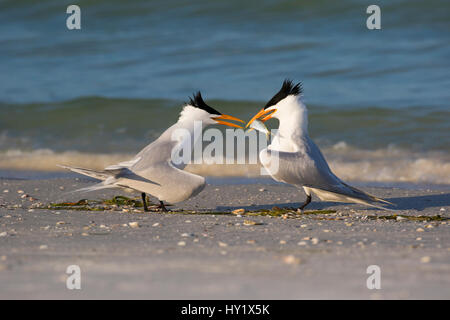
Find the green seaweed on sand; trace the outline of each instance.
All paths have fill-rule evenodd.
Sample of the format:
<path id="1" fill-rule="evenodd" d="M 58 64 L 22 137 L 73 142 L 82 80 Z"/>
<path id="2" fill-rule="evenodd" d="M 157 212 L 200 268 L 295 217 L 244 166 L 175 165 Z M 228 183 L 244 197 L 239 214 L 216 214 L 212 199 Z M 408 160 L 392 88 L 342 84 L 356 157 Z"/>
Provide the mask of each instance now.
<path id="1" fill-rule="evenodd" d="M 64 210 L 87 211 L 103 211 L 112 209 L 115 207 L 123 206 L 134 207 L 142 207 L 143 205 L 141 201 L 136 199 L 129 198 L 124 196 L 115 196 L 111 199 L 93 200 L 83 199 L 76 202 L 72 202 L 50 203 L 49 205 L 41 207 L 43 209 Z"/>
<path id="2" fill-rule="evenodd" d="M 293 217 L 297 217 L 304 214 L 308 215 L 319 214 L 332 214 L 337 212 L 333 210 L 316 210 L 306 211 L 303 213 L 297 213 L 294 209 L 278 208 L 275 209 L 266 209 L 250 211 L 247 211 L 242 214 L 244 216 L 264 216 L 281 217 L 285 215 L 289 214 Z M 198 211 L 180 210 L 175 211 L 171 211 L 162 214 L 183 214 L 190 215 L 188 214 L 195 215 L 224 215 L 237 216 L 231 212 L 227 211 Z"/>
<path id="3" fill-rule="evenodd" d="M 85 199 L 82 199 L 76 202 L 70 202 L 54 203 L 50 203 L 49 206 L 55 207 L 71 207 L 87 205 L 89 204 L 89 200 Z"/>
<path id="4" fill-rule="evenodd" d="M 85 211 L 103 211 L 107 210 L 107 208 L 98 206 L 84 205 L 70 205 L 63 203 L 51 203 L 47 206 L 37 207 L 40 209 L 64 210 Z"/>
<path id="5" fill-rule="evenodd" d="M 131 198 L 119 195 L 120 196 L 115 196 L 110 199 L 94 200 L 83 199 L 76 202 L 70 202 L 52 203 L 37 208 L 44 209 L 63 210 L 86 211 L 102 211 L 118 209 L 122 207 L 123 209 L 142 208 L 143 204 L 140 198 Z M 149 202 L 148 206 L 150 209 L 155 208 L 156 212 L 156 204 Z M 167 207 L 172 205 L 166 204 Z"/>
<path id="6" fill-rule="evenodd" d="M 111 199 L 104 199 L 103 198 L 102 203 L 106 205 L 115 205 L 119 206 L 122 205 L 126 205 L 136 207 L 143 207 L 143 205 L 142 201 L 135 198 L 130 198 L 123 196 L 115 196 Z M 151 202 L 150 205 L 152 205 Z"/>
<path id="7" fill-rule="evenodd" d="M 306 215 L 333 214 L 337 212 L 334 210 L 310 210 L 299 213 L 295 209 L 289 208 L 283 208 L 275 207 L 271 209 L 263 209 L 254 211 L 250 211 L 246 213 L 246 215 L 257 216 L 271 216 L 278 217 L 286 215 L 292 215 L 293 217 L 298 216 Z"/>
<path id="8" fill-rule="evenodd" d="M 449 218 L 440 216 L 441 215 L 427 216 L 419 215 L 421 216 L 400 215 L 394 214 L 392 215 L 387 215 L 379 216 L 373 215 L 367 216 L 368 219 L 377 220 L 398 220 L 399 217 L 405 220 L 414 221 L 444 221 L 449 220 Z"/>
<path id="9" fill-rule="evenodd" d="M 38 207 L 42 209 L 64 210 L 90 211 L 103 211 L 104 209 L 103 207 L 95 206 L 98 202 L 93 200 L 81 199 L 80 201 L 74 202 L 73 202 L 51 203 L 46 206 Z"/>
<path id="10" fill-rule="evenodd" d="M 88 211 L 96 211 L 117 210 L 121 207 L 126 208 L 142 208 L 143 206 L 142 201 L 138 198 L 131 198 L 118 195 L 120 196 L 115 196 L 110 199 L 94 200 L 82 199 L 76 202 L 71 202 L 51 203 L 38 208 L 44 209 L 61 210 Z M 332 214 L 337 212 L 334 210 L 315 210 L 305 211 L 301 213 L 297 213 L 296 209 L 290 208 L 273 207 L 272 209 L 265 209 L 246 211 L 243 215 L 250 216 L 266 216 L 279 217 L 287 215 L 293 217 L 305 215 L 311 215 Z M 203 211 L 181 210 L 174 210 L 163 214 L 179 214 L 218 215 L 233 215 L 233 213 L 228 211 Z M 163 213 L 156 209 L 154 203 L 149 203 L 149 209 L 155 209 L 150 212 L 159 213 Z M 166 206 L 170 206 L 168 203 Z"/>
<path id="11" fill-rule="evenodd" d="M 129 209 L 132 208 L 143 208 L 142 201 L 138 198 L 130 198 L 123 196 L 115 196 L 110 199 L 94 200 L 82 199 L 76 202 L 71 202 L 51 203 L 37 208 L 41 209 L 64 210 L 87 211 L 101 211 L 114 210 L 119 211 L 120 207 Z M 263 209 L 246 211 L 241 215 L 250 216 L 265 216 L 289 218 L 295 218 L 307 215 L 318 215 L 312 219 L 325 220 L 339 220 L 339 218 L 331 218 L 326 216 L 338 212 L 335 210 L 310 210 L 300 213 L 294 208 L 281 208 L 276 206 L 270 209 Z M 365 218 L 372 220 L 388 220 L 427 221 L 448 221 L 450 218 L 439 215 L 429 216 L 419 216 L 396 214 L 390 215 L 369 215 Z M 149 207 L 153 213 L 170 214 L 201 215 L 228 215 L 233 216 L 234 214 L 228 211 L 204 211 L 182 210 L 176 210 L 165 213 L 159 211 L 154 203 L 150 203 Z"/>
<path id="12" fill-rule="evenodd" d="M 110 199 L 94 200 L 82 199 L 76 202 L 69 202 L 53 203 L 40 207 L 42 209 L 64 210 L 85 211 L 96 211 L 117 210 L 121 207 L 128 208 L 142 208 L 143 206 L 142 201 L 138 198 L 131 198 L 123 196 L 115 196 Z M 265 216 L 280 217 L 288 215 L 291 217 L 296 217 L 304 215 L 313 215 L 332 214 L 337 212 L 334 210 L 313 210 L 305 211 L 301 213 L 297 213 L 296 209 L 290 208 L 273 207 L 272 209 L 264 209 L 247 211 L 242 215 L 251 216 Z M 228 211 L 203 211 L 181 210 L 174 210 L 163 214 L 188 214 L 207 215 L 233 215 L 233 213 Z M 156 204 L 150 203 L 149 206 L 150 209 L 155 208 Z M 163 213 L 156 209 L 150 211 L 156 213 Z M 170 206 L 168 203 L 166 206 Z"/>
<path id="13" fill-rule="evenodd" d="M 199 211 L 181 210 L 176 210 L 172 211 L 164 212 L 160 211 L 156 211 L 155 213 L 166 214 L 175 214 L 194 215 L 232 215 L 232 213 L 231 212 L 211 211 Z"/>

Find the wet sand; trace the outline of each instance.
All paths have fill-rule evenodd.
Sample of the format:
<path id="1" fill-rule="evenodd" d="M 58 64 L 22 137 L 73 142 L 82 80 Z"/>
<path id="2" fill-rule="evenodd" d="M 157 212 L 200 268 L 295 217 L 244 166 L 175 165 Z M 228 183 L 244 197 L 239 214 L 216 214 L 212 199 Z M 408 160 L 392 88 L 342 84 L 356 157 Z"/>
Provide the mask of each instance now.
<path id="1" fill-rule="evenodd" d="M 362 205 L 326 203 L 314 198 L 308 210 L 331 210 L 336 212 L 291 214 L 275 217 L 256 215 L 249 216 L 248 212 L 279 207 L 298 206 L 304 199 L 304 194 L 289 186 L 274 184 L 239 184 L 219 183 L 209 185 L 199 196 L 169 208 L 173 210 L 195 210 L 196 214 L 178 213 L 143 213 L 141 208 L 100 211 L 84 211 L 31 208 L 38 203 L 44 204 L 91 199 L 106 199 L 118 195 L 133 197 L 138 195 L 117 190 L 80 194 L 67 192 L 89 185 L 92 181 L 70 177 L 44 180 L 0 179 L 0 298 L 88 298 L 213 299 L 295 299 L 304 298 L 367 299 L 450 298 L 450 244 L 449 240 L 450 188 L 445 187 L 437 189 L 362 188 L 397 205 L 395 212 L 367 208 Z M 65 269 L 70 265 L 79 265 L 81 269 L 81 290 L 67 290 Z M 378 265 L 381 269 L 381 289 L 369 290 L 366 285 L 368 265 Z M 237 216 L 230 211 L 245 208 L 246 213 Z M 428 216 L 430 220 L 415 220 L 419 216 Z M 397 219 L 393 214 L 406 216 Z"/>

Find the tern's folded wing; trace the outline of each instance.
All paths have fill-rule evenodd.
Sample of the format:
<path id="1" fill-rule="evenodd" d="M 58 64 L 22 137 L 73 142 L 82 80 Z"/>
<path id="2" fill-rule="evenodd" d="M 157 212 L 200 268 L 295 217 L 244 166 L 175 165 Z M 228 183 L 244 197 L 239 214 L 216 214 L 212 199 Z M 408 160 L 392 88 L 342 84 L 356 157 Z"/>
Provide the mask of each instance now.
<path id="1" fill-rule="evenodd" d="M 377 198 L 366 193 L 345 183 L 336 176 L 330 169 L 322 156 L 311 157 L 310 154 L 285 152 L 268 151 L 267 155 L 271 157 L 273 161 L 278 159 L 278 170 L 271 172 L 272 176 L 277 180 L 293 185 L 328 191 L 335 194 L 344 195 L 349 198 L 358 199 L 369 202 L 376 201 L 387 202 L 382 199 Z"/>
<path id="2" fill-rule="evenodd" d="M 339 184 L 339 182 L 331 172 L 326 164 L 319 163 L 304 153 L 300 152 L 284 152 L 267 150 L 265 155 L 266 159 L 270 159 L 270 164 L 273 169 L 271 171 L 272 176 L 278 180 L 290 184 L 300 186 L 315 186 L 315 187 Z"/>
<path id="3" fill-rule="evenodd" d="M 126 187 L 150 194 L 158 198 L 159 200 L 174 203 L 185 200 L 197 194 L 202 191 L 205 185 L 205 178 L 176 168 L 168 161 L 155 164 L 150 166 L 146 166 L 139 169 L 135 168 L 130 172 L 123 175 L 118 179 L 117 184 L 123 187 Z"/>

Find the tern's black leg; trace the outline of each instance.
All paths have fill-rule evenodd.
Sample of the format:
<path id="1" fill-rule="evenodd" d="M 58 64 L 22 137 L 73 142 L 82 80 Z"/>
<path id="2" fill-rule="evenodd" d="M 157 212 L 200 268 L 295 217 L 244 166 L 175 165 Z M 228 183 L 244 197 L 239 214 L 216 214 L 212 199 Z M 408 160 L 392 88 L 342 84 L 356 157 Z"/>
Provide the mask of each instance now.
<path id="1" fill-rule="evenodd" d="M 147 208 L 146 193 L 143 193 L 141 194 L 143 203 L 144 211 L 147 212 L 149 211 L 148 206 Z"/>
<path id="2" fill-rule="evenodd" d="M 160 203 L 159 208 L 164 212 L 168 212 L 168 211 L 163 202 L 164 201 L 160 201 Z"/>
<path id="3" fill-rule="evenodd" d="M 304 203 L 300 206 L 298 210 L 302 211 L 311 201 L 312 197 L 311 199 L 311 195 L 307 195 L 307 197 Z"/>

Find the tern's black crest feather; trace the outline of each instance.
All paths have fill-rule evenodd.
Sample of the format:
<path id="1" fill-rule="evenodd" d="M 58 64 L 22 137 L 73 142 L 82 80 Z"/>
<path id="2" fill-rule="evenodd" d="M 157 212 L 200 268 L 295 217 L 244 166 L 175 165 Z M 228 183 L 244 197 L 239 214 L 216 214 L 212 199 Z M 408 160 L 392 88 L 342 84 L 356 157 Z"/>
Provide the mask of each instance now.
<path id="1" fill-rule="evenodd" d="M 193 97 L 190 97 L 189 100 L 189 105 L 203 110 L 209 113 L 210 114 L 214 114 L 221 115 L 221 113 L 206 104 L 203 99 L 199 90 L 198 92 L 193 94 Z"/>
<path id="2" fill-rule="evenodd" d="M 302 94 L 303 92 L 302 83 L 300 82 L 294 85 L 293 81 L 288 79 L 284 80 L 283 84 L 279 92 L 273 96 L 271 100 L 268 102 L 264 108 L 265 109 L 277 104 L 279 102 L 285 98 L 290 95 L 294 95 L 297 96 Z"/>

